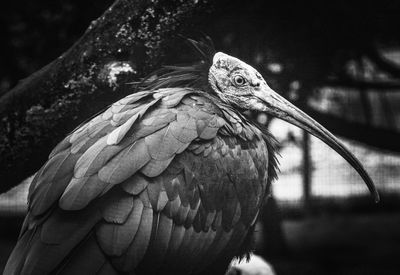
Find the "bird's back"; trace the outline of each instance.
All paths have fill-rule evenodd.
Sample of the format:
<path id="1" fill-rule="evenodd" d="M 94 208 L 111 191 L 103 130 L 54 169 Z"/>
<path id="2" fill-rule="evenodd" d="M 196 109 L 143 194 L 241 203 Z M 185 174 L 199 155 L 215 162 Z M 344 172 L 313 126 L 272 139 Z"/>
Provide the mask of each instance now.
<path id="1" fill-rule="evenodd" d="M 267 192 L 269 183 L 274 176 L 275 160 L 269 138 L 229 107 L 209 99 L 200 92 L 187 88 L 169 88 L 156 91 L 146 91 L 133 94 L 115 103 L 107 110 L 73 132 L 54 149 L 47 162 L 37 174 L 31 185 L 29 195 L 29 209 L 18 243 L 7 264 L 4 274 L 45 274 L 49 273 L 72 274 L 114 274 L 131 271 L 136 274 L 171 273 L 194 274 L 202 272 L 224 272 L 232 257 L 245 254 L 257 216 Z"/>

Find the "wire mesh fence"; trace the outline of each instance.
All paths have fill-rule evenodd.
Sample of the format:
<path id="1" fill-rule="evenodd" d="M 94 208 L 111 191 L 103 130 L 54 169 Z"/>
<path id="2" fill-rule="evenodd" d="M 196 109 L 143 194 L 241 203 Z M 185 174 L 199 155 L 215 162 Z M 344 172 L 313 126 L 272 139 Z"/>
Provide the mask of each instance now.
<path id="1" fill-rule="evenodd" d="M 310 174 L 310 190 L 309 199 L 312 201 L 344 201 L 362 197 L 367 199 L 370 193 L 363 181 L 356 171 L 338 154 L 317 138 L 311 137 L 309 149 L 311 161 Z M 306 195 L 304 185 L 304 167 L 302 139 L 301 131 L 277 120 L 275 127 L 273 124 L 271 130 L 278 129 L 282 132 L 288 131 L 292 133 L 299 142 L 287 142 L 282 148 L 280 152 L 280 164 L 281 172 L 278 179 L 273 185 L 273 193 L 281 205 L 300 205 L 305 204 Z M 400 196 L 400 155 L 390 152 L 368 147 L 362 144 L 352 141 L 346 140 L 342 140 L 346 147 L 359 159 L 374 181 L 379 191 L 383 197 L 393 197 Z"/>

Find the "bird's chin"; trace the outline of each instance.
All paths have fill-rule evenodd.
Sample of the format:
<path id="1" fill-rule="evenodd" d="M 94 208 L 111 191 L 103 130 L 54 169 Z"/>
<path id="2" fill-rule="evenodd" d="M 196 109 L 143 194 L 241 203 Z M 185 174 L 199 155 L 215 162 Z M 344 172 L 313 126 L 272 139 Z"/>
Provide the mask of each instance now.
<path id="1" fill-rule="evenodd" d="M 264 103 L 259 101 L 260 100 L 254 99 L 252 99 L 247 102 L 249 105 L 248 109 L 251 110 L 259 112 L 265 112 L 267 111 Z"/>

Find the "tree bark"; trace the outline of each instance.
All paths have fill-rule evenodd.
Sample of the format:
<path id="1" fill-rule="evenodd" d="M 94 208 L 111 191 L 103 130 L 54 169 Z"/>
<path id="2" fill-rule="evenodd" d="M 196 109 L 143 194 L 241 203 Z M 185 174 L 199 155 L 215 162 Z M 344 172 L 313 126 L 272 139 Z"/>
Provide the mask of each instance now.
<path id="1" fill-rule="evenodd" d="M 0 98 L 1 127 L 0 132 L 0 192 L 4 192 L 38 170 L 45 161 L 51 149 L 69 132 L 81 122 L 117 99 L 133 91 L 132 85 L 125 84 L 131 81 L 137 81 L 158 65 L 173 34 L 179 31 L 182 26 L 189 24 L 196 14 L 206 11 L 210 5 L 205 1 L 191 0 L 187 1 L 177 0 L 117 0 L 102 16 L 93 21 L 81 38 L 68 50 L 52 62 L 22 81 L 15 87 Z"/>

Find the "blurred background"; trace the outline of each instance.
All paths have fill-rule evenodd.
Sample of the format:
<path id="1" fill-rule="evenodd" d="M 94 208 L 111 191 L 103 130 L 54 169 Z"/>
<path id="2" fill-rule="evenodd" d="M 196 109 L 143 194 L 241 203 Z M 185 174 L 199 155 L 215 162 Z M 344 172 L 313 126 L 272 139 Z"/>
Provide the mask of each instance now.
<path id="1" fill-rule="evenodd" d="M 400 4 L 395 1 L 366 1 L 361 4 L 357 1 L 260 1 L 221 1 L 208 6 L 190 24 L 181 27 L 180 31 L 184 36 L 195 37 L 203 33 L 211 36 L 217 49 L 238 57 L 257 68 L 272 87 L 309 114 L 340 138 L 363 164 L 375 182 L 381 195 L 381 202 L 375 205 L 359 175 L 338 155 L 323 143 L 299 129 L 279 120 L 269 118 L 262 114 L 258 115 L 258 120 L 266 125 L 280 142 L 280 178 L 273 184 L 272 199 L 268 201 L 258 232 L 257 253 L 267 258 L 272 264 L 277 274 L 400 274 L 400 201 Z M 84 1 L 60 0 L 37 1 L 15 0 L 0 9 L 0 96 L 6 93 L 21 79 L 30 75 L 66 51 L 84 32 L 91 22 L 103 13 L 114 2 L 109 0 Z M 1 271 L 16 240 L 26 207 L 28 180 L 0 197 L 0 269 Z M 170 46 L 171 52 L 160 58 L 159 64 L 171 64 L 183 62 L 188 56 Z M 177 1 L 165 1 L 173 5 Z"/>

